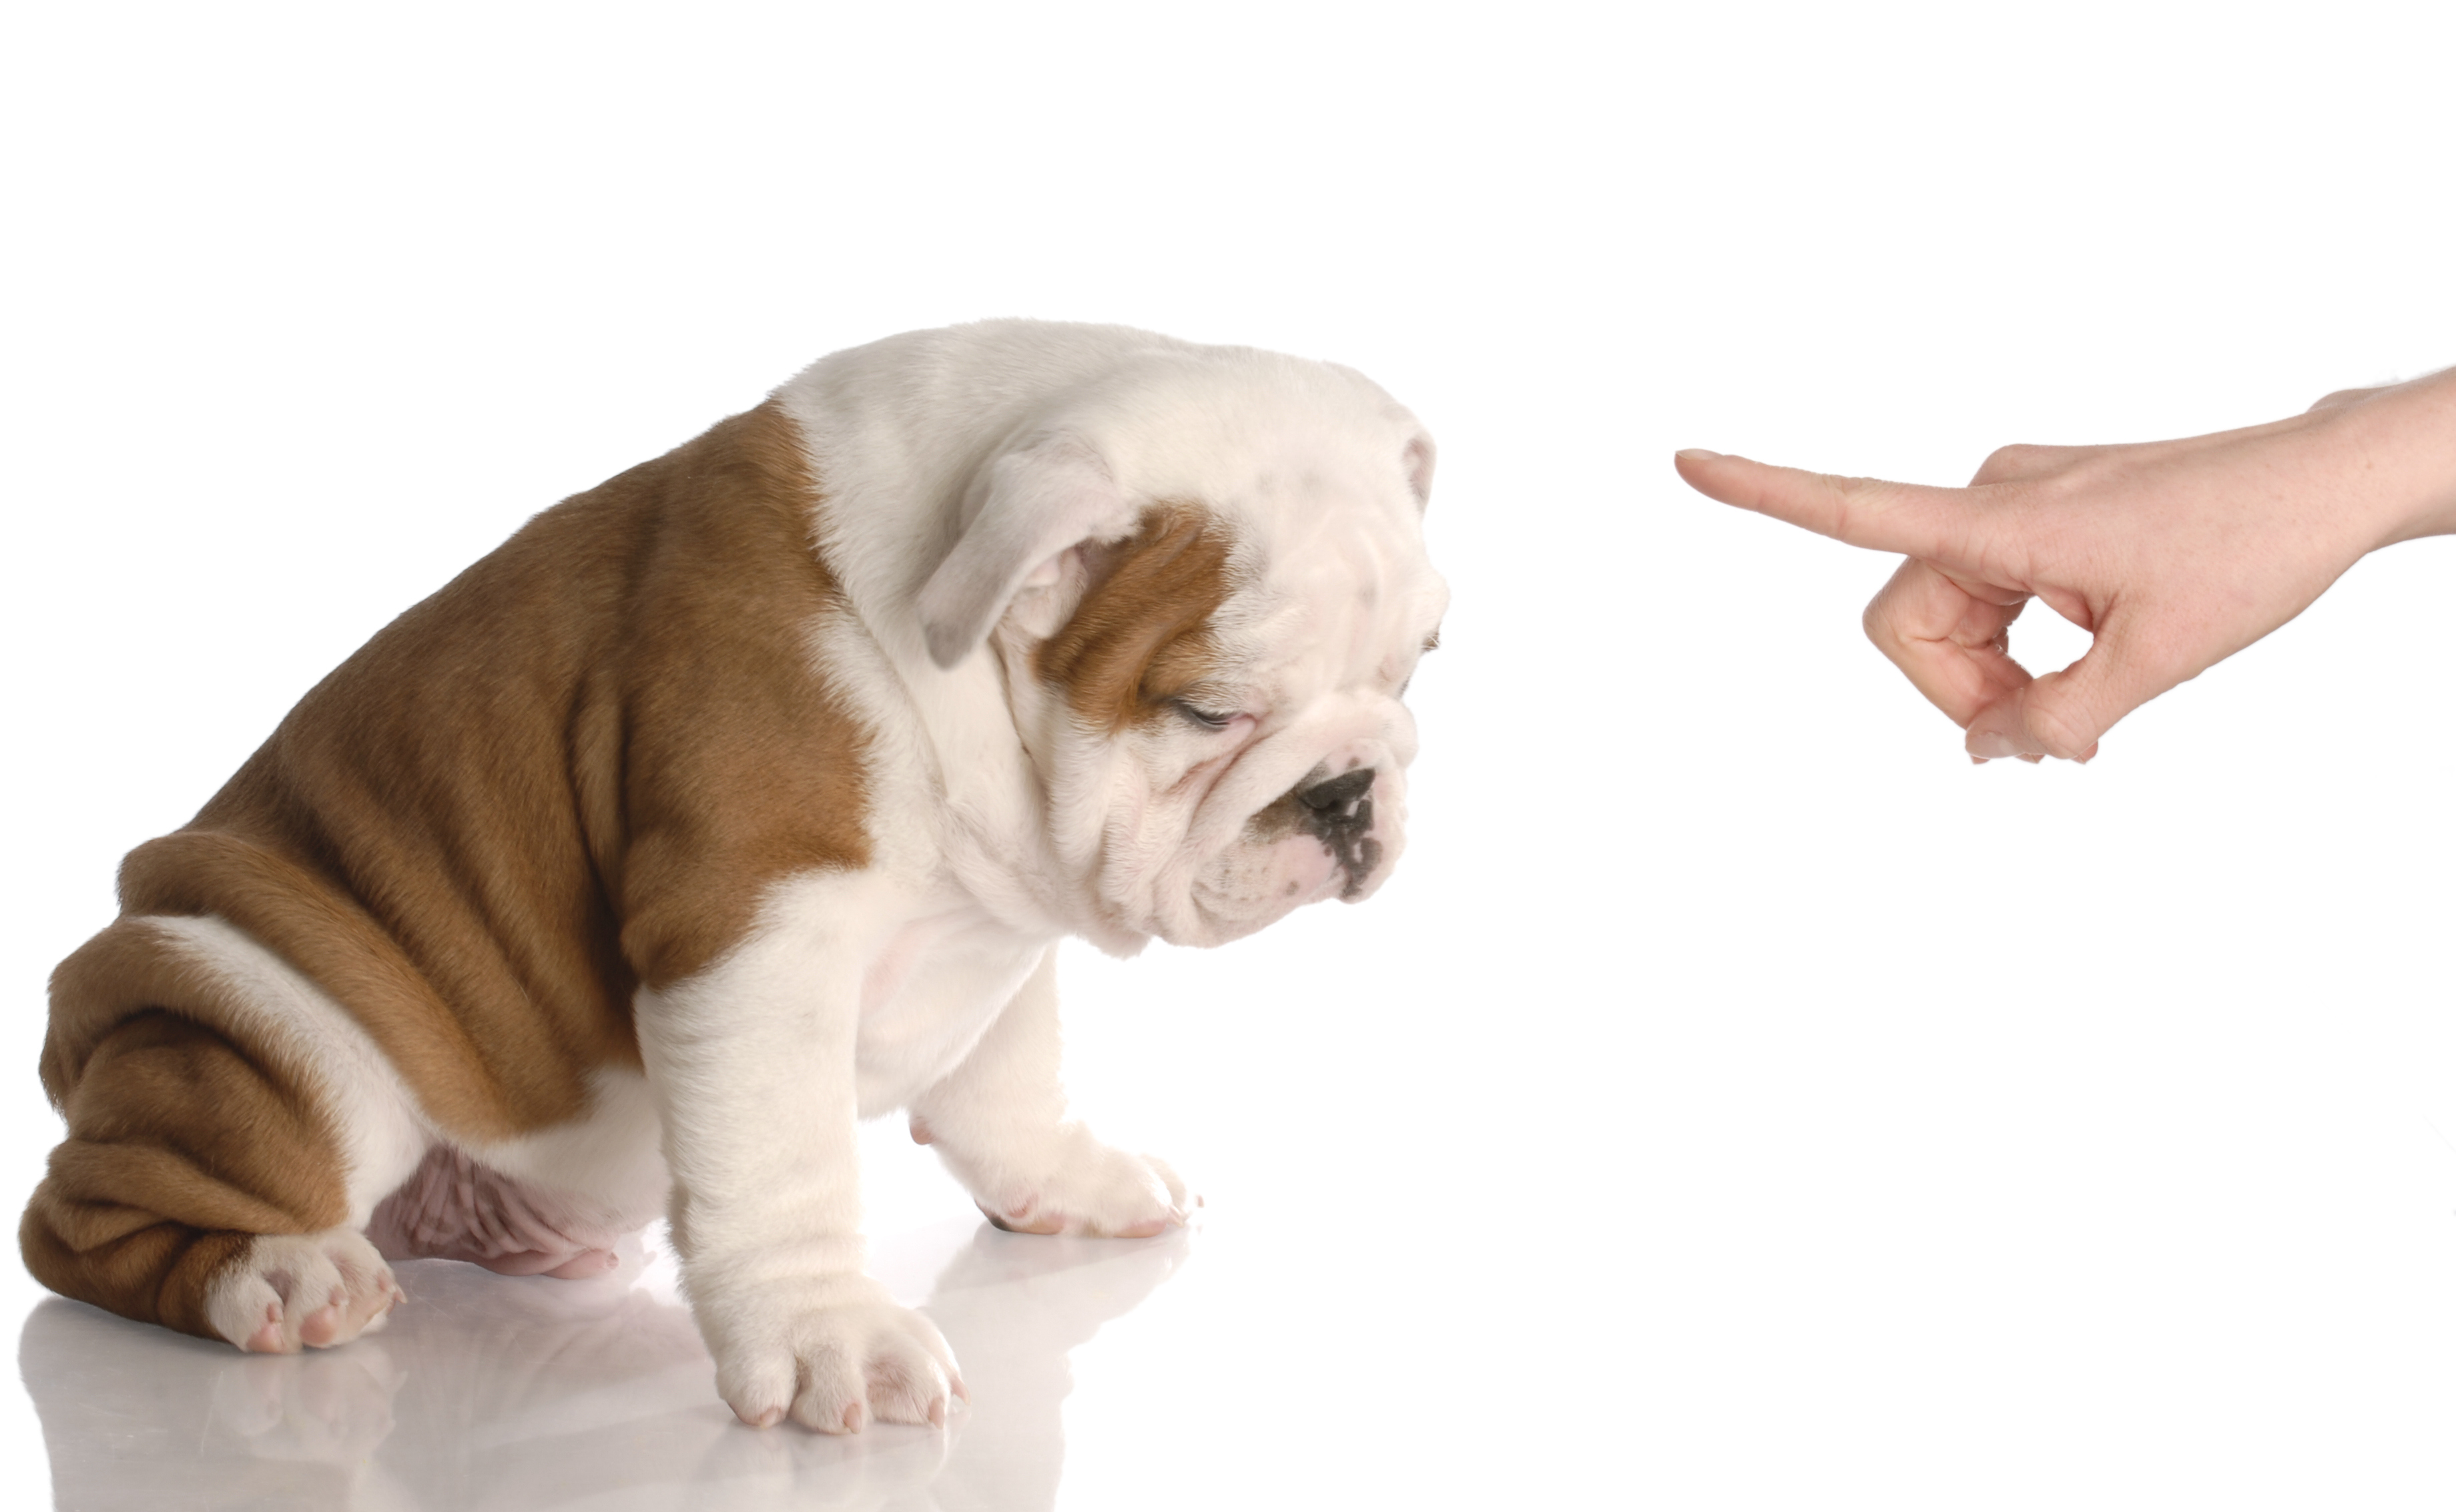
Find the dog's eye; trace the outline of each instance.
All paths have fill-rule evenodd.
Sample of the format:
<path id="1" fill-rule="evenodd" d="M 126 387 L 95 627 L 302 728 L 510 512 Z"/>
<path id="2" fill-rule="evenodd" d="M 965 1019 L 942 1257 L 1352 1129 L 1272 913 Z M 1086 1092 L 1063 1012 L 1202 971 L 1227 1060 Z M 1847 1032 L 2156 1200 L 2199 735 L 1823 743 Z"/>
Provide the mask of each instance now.
<path id="1" fill-rule="evenodd" d="M 1187 701 L 1177 700 L 1173 702 L 1175 709 L 1189 722 L 1206 730 L 1217 731 L 1224 729 L 1238 717 L 1235 712 L 1220 713 L 1204 709 Z"/>

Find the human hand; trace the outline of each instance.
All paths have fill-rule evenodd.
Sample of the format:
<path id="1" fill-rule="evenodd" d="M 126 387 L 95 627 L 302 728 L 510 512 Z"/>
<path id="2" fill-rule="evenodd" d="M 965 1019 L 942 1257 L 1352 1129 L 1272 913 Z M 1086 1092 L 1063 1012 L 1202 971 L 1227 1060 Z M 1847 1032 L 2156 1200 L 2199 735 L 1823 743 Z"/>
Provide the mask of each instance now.
<path id="1" fill-rule="evenodd" d="M 1966 730 L 1966 747 L 1975 761 L 1998 757 L 2090 759 L 2104 732 L 2133 708 L 2258 640 L 2302 611 L 2363 554 L 2392 541 L 2456 529 L 2456 369 L 2405 384 L 2328 395 L 2305 414 L 2262 426 L 2179 440 L 2094 447 L 2009 446 L 1994 453 L 1963 490 L 1818 475 L 1696 450 L 1678 454 L 1681 477 L 1709 496 L 1861 546 L 1908 557 L 1862 619 L 1868 634 L 1921 692 Z M 2033 596 L 2093 635 L 2092 648 L 2068 667 L 2035 677 L 2010 655 L 2008 629 Z"/>

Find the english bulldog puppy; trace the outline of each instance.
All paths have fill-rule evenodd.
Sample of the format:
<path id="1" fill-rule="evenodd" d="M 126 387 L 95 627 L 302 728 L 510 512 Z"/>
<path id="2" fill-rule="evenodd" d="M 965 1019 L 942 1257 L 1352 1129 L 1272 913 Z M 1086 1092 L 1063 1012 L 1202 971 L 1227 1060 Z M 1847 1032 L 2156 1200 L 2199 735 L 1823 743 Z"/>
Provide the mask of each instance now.
<path id="1" fill-rule="evenodd" d="M 1417 419 L 1368 380 L 1339 366 L 1112 328 L 1002 321 L 898 337 L 820 360 L 747 413 L 552 509 L 385 629 L 311 691 L 190 826 L 132 851 L 119 872 L 122 915 L 56 970 L 41 1076 L 68 1127 L 20 1227 L 26 1263 L 47 1286 L 117 1313 L 259 1352 L 338 1345 L 379 1325 L 403 1296 L 386 1260 L 435 1256 L 568 1278 L 608 1270 L 616 1238 L 665 1214 L 724 1398 L 746 1422 L 850 1433 L 870 1420 L 941 1422 L 962 1381 L 938 1331 L 863 1275 L 856 1121 L 900 1110 L 996 1223 L 1032 1232 L 1140 1236 L 1185 1220 L 1188 1193 L 1162 1161 L 1106 1145 L 1070 1114 L 1061 1077 L 1054 946 L 1069 934 L 1124 955 L 1152 939 L 1216 946 L 1317 900 L 1368 897 L 1399 859 L 1415 725 L 1401 697 L 1447 602 L 1420 534 L 1435 450 Z"/>

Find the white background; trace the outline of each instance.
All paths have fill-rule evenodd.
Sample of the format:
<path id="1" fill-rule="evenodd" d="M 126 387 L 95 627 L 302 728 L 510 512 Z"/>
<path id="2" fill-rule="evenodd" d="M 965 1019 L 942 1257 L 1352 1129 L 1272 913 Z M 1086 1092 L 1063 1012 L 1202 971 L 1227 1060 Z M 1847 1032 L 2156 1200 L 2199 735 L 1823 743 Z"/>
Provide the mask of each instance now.
<path id="1" fill-rule="evenodd" d="M 2446 6 L 1026 7 L 19 7 L 0 36 L 0 454 L 6 457 L 8 928 L 0 939 L 0 1195 L 29 1191 L 57 1129 L 33 1077 L 49 966 L 110 918 L 117 855 L 185 820 L 325 669 L 539 508 L 682 440 L 826 352 L 904 329 L 1000 314 L 1112 320 L 1350 362 L 1415 407 L 1443 447 L 1428 531 L 1456 604 L 1415 694 L 1424 733 L 1408 860 L 1368 908 L 1317 909 L 1226 951 L 1067 963 L 1083 1101 L 1198 1173 L 1220 1220 L 1286 1240 L 1236 1283 L 1241 1348 L 1177 1360 L 1163 1309 L 1075 1362 L 1068 1504 L 1350 1504 L 2426 1505 L 2456 1494 L 2456 1006 L 2450 995 L 2450 547 L 2427 541 L 2366 562 L 2296 624 L 2120 725 L 2090 769 L 1968 766 L 1954 732 L 1859 638 L 1855 616 L 1890 563 L 1709 504 L 1677 483 L 1668 454 L 1694 444 L 1832 470 L 1957 482 L 1997 443 L 2153 439 L 2278 418 L 2328 391 L 2456 361 Z M 882 1223 L 964 1211 L 954 1188 L 908 1163 L 881 1182 Z M 41 1474 L 42 1443 L 24 1396 L 0 1388 L 10 1479 Z M 2065 660 L 2077 632 L 2024 621 L 2015 649 Z M 37 1296 L 10 1260 L 0 1331 Z"/>

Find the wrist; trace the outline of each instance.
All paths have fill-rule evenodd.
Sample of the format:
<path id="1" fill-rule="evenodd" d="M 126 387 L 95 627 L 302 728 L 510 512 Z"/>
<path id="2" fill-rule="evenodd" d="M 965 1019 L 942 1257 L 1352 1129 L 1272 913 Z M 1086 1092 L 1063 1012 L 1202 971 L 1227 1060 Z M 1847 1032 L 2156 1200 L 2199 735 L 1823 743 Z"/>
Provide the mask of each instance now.
<path id="1" fill-rule="evenodd" d="M 2456 368 L 2377 391 L 2328 414 L 2343 447 L 2351 501 L 2370 518 L 2377 546 L 2434 535 L 2456 534 Z"/>

